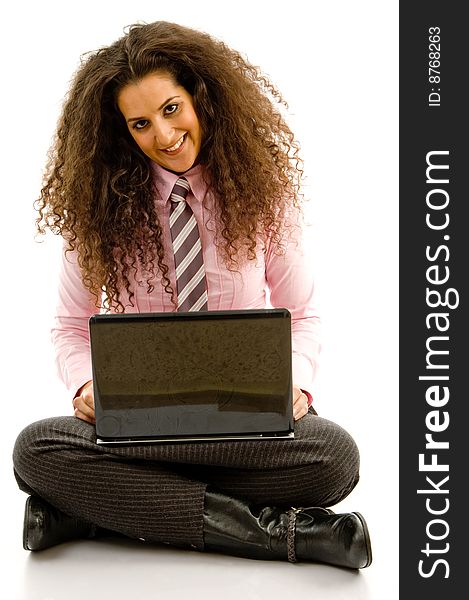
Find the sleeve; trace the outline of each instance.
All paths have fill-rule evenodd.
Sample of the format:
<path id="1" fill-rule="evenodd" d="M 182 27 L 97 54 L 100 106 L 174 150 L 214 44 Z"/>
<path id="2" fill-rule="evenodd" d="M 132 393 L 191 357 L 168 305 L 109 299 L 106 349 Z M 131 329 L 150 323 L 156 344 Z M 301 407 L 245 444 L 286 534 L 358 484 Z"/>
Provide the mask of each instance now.
<path id="1" fill-rule="evenodd" d="M 77 256 L 75 251 L 66 253 L 64 244 L 59 277 L 57 306 L 51 336 L 55 352 L 56 367 L 60 378 L 74 395 L 83 384 L 92 379 L 88 323 L 90 316 L 98 312 L 92 296 L 83 284 L 80 269 L 77 262 Z"/>
<path id="2" fill-rule="evenodd" d="M 292 318 L 292 355 L 293 383 L 299 387 L 308 397 L 310 406 L 312 402 L 313 381 L 317 370 L 319 354 L 321 349 L 320 338 L 320 320 L 315 303 L 314 292 L 314 284 L 311 257 L 304 240 L 304 228 L 296 227 L 298 234 L 290 235 L 285 242 L 285 251 L 281 254 L 273 248 L 273 244 L 269 242 L 266 247 L 266 276 L 270 294 L 270 302 L 273 307 L 281 307 L 286 308 L 290 311 Z"/>

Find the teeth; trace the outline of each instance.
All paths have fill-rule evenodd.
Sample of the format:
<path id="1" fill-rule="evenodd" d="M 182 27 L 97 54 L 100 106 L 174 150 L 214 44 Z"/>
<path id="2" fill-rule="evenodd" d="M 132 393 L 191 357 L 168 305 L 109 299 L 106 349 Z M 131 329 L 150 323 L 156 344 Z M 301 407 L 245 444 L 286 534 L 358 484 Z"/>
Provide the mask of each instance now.
<path id="1" fill-rule="evenodd" d="M 166 149 L 166 151 L 174 151 L 178 149 L 180 147 L 184 140 L 185 134 L 175 145 L 171 147 Z"/>

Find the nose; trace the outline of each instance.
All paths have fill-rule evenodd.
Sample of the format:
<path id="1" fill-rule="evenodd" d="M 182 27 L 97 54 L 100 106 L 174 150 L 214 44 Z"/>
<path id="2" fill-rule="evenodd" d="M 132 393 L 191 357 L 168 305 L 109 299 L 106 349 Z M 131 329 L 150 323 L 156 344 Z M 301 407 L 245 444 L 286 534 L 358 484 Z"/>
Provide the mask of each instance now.
<path id="1" fill-rule="evenodd" d="M 154 138 L 155 144 L 159 149 L 167 147 L 174 143 L 175 134 L 173 125 L 169 122 L 163 119 L 158 119 L 153 123 L 154 131 Z"/>

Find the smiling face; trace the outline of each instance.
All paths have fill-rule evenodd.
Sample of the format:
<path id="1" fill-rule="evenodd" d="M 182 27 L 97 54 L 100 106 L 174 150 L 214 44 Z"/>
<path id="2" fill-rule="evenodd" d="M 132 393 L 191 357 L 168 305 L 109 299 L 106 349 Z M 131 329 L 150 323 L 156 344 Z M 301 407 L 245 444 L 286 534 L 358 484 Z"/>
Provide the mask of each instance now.
<path id="1" fill-rule="evenodd" d="M 152 160 L 164 168 L 177 173 L 183 173 L 192 167 L 196 161 L 201 148 L 202 134 L 200 123 L 194 109 L 192 96 L 166 72 L 155 72 L 134 83 L 126 85 L 117 95 L 117 104 L 126 121 L 130 133 L 141 150 Z"/>

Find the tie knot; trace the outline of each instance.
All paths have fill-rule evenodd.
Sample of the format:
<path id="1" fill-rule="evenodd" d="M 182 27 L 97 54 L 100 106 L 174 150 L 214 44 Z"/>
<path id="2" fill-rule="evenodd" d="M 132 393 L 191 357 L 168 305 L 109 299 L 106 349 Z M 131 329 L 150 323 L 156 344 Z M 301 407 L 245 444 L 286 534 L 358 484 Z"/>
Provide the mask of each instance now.
<path id="1" fill-rule="evenodd" d="M 174 202 L 181 202 L 185 201 L 187 195 L 190 189 L 190 186 L 188 182 L 185 178 L 181 177 L 176 182 L 173 188 L 171 195 L 170 200 Z"/>

